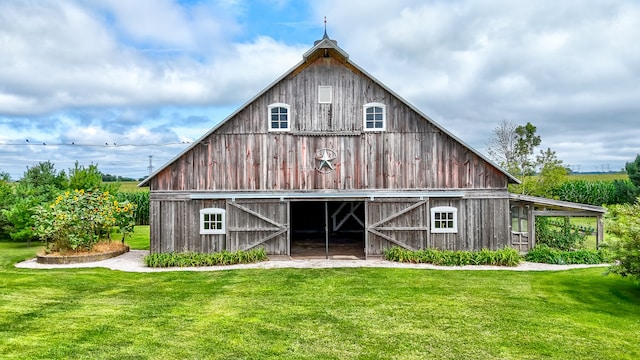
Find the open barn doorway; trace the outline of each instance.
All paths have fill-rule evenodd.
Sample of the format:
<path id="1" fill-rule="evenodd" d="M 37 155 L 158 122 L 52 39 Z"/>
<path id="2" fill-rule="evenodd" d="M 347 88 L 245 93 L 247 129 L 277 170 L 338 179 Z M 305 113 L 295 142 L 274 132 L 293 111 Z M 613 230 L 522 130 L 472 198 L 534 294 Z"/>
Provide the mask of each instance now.
<path id="1" fill-rule="evenodd" d="M 364 250 L 365 244 L 364 202 L 352 201 L 295 201 L 290 204 L 291 257 L 300 257 L 346 258 L 361 259 L 365 258 Z"/>

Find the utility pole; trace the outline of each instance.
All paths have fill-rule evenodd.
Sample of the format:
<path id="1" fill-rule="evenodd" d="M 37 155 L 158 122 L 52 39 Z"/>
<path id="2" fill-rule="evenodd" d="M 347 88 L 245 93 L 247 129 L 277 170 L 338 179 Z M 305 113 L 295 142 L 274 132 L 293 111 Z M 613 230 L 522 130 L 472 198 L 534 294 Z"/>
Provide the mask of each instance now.
<path id="1" fill-rule="evenodd" d="M 152 156 L 152 155 L 149 155 L 149 166 L 147 168 L 150 175 L 153 171 Z"/>

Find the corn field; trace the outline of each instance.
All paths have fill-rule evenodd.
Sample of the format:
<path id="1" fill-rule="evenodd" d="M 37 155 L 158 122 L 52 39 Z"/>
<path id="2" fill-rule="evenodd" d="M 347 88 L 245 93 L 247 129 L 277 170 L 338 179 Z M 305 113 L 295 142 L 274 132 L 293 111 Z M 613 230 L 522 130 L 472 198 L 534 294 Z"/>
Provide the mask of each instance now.
<path id="1" fill-rule="evenodd" d="M 139 191 L 137 192 L 118 192 L 116 195 L 116 199 L 120 202 L 128 201 L 129 202 L 136 205 L 135 213 L 134 214 L 136 225 L 149 225 L 149 199 L 150 193 L 147 191 Z"/>

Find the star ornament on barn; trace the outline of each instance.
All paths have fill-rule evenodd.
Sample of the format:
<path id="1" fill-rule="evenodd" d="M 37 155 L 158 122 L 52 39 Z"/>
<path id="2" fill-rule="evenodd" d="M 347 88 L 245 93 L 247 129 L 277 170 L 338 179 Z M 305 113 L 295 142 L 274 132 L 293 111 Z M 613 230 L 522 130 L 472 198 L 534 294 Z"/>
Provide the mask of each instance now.
<path id="1" fill-rule="evenodd" d="M 316 170 L 322 173 L 327 173 L 331 172 L 335 170 L 335 166 L 334 162 L 337 157 L 337 155 L 335 151 L 331 149 L 324 148 L 319 150 L 315 153 L 316 166 Z"/>

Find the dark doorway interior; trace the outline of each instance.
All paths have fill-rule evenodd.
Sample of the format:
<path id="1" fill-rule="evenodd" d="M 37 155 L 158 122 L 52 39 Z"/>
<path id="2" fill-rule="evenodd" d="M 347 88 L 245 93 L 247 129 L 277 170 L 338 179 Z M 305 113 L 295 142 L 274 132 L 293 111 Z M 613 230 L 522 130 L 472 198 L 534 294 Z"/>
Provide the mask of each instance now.
<path id="1" fill-rule="evenodd" d="M 324 201 L 302 201 L 291 203 L 291 257 L 324 257 L 349 256 L 364 259 L 364 202 Z M 325 228 L 326 220 L 328 220 L 328 243 Z"/>

